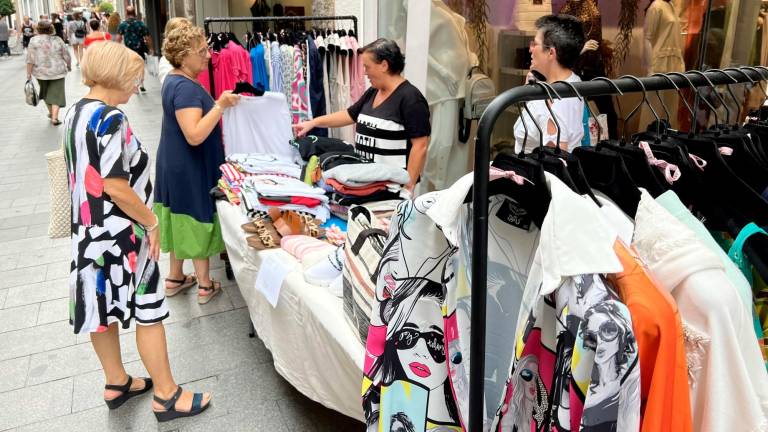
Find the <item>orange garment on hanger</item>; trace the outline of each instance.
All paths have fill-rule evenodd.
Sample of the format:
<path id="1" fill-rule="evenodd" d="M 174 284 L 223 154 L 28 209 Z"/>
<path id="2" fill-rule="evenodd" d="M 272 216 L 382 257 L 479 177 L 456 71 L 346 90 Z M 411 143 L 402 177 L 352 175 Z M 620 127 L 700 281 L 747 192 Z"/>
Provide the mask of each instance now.
<path id="1" fill-rule="evenodd" d="M 609 279 L 617 289 L 620 297 L 630 311 L 634 333 L 637 340 L 641 378 L 641 432 L 692 432 L 692 422 L 686 358 L 681 319 L 675 302 L 671 295 L 659 288 L 645 269 L 641 260 L 632 250 L 618 240 L 613 247 L 624 269 L 623 272 L 609 275 Z"/>

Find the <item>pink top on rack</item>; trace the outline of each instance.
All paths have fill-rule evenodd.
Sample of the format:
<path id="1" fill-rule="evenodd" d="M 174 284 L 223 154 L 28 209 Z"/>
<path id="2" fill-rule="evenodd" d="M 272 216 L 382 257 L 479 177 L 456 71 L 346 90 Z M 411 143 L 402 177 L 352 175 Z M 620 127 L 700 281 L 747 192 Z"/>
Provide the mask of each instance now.
<path id="1" fill-rule="evenodd" d="M 365 76 L 361 58 L 358 53 L 359 45 L 357 39 L 354 37 L 348 37 L 348 43 L 353 55 L 349 56 L 351 64 L 349 69 L 350 73 L 350 103 L 354 103 L 362 96 L 365 91 Z"/>
<path id="2" fill-rule="evenodd" d="M 217 99 L 224 90 L 233 90 L 236 83 L 240 81 L 253 82 L 252 73 L 252 68 L 248 52 L 241 46 L 232 40 L 227 45 L 218 52 L 210 50 L 211 56 L 211 60 L 214 70 L 214 82 L 215 88 L 214 99 Z M 201 84 L 210 92 L 210 85 L 208 73 L 206 69 L 197 77 Z"/>

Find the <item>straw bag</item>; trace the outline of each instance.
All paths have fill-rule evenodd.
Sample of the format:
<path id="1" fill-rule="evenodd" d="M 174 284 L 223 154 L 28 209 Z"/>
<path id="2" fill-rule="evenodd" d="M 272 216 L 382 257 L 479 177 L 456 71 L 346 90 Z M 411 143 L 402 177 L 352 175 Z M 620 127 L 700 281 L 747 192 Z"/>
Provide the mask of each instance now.
<path id="1" fill-rule="evenodd" d="M 349 211 L 349 216 L 347 230 L 347 239 L 344 249 L 346 259 L 343 270 L 343 309 L 348 323 L 363 344 L 366 342 L 377 279 L 377 271 L 388 235 L 384 230 L 380 229 L 377 217 L 372 211 L 364 206 L 353 206 Z"/>
<path id="2" fill-rule="evenodd" d="M 48 234 L 50 238 L 58 238 L 71 235 L 71 198 L 68 185 L 66 164 L 65 160 L 63 147 L 45 154 L 47 160 L 49 184 L 50 204 L 51 202 Z"/>

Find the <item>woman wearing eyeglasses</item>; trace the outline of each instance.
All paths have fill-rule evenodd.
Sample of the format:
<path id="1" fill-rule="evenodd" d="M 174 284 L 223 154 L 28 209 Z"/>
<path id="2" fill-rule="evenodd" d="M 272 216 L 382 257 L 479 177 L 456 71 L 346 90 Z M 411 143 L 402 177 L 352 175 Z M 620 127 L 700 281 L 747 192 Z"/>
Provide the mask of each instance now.
<path id="1" fill-rule="evenodd" d="M 214 203 L 208 193 L 220 177 L 218 168 L 224 161 L 224 151 L 219 123 L 224 110 L 238 103 L 240 97 L 225 90 L 216 102 L 195 78 L 208 67 L 209 54 L 203 31 L 198 27 L 183 25 L 166 32 L 162 53 L 173 67 L 163 83 L 162 92 L 163 119 L 161 137 L 157 153 L 155 202 L 153 209 L 159 220 L 161 231 L 160 246 L 162 251 L 170 253 L 170 271 L 165 281 L 166 295 L 170 297 L 198 284 L 198 303 L 205 304 L 221 291 L 220 283 L 211 279 L 209 271 L 209 257 L 224 251 L 224 245 Z M 194 263 L 195 275 L 184 275 L 182 262 L 190 258 Z"/>
<path id="2" fill-rule="evenodd" d="M 537 32 L 529 47 L 531 58 L 531 71 L 528 80 L 538 75 L 541 80 L 551 84 L 556 81 L 580 82 L 581 78 L 572 71 L 585 44 L 585 38 L 582 23 L 575 17 L 568 15 L 545 15 L 535 22 Z M 527 106 L 532 116 L 533 120 L 525 112 L 515 123 L 514 131 L 516 143 L 515 152 L 525 151 L 529 152 L 540 145 L 551 147 L 559 146 L 563 150 L 570 151 L 579 146 L 584 135 L 583 119 L 584 103 L 577 98 L 568 98 L 551 102 L 539 101 L 528 102 Z M 547 103 L 556 117 L 556 124 L 547 105 Z M 539 134 L 539 127 L 542 131 L 543 137 Z"/>

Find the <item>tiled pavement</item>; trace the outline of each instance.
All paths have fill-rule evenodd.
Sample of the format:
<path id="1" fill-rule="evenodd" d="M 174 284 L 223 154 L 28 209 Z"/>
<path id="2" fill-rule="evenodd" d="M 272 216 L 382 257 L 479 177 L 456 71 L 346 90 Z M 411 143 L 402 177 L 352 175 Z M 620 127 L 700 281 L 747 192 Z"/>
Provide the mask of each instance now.
<path id="1" fill-rule="evenodd" d="M 17 57 L 0 60 L 0 430 L 39 431 L 150 431 L 355 431 L 363 429 L 363 425 L 304 397 L 274 371 L 269 352 L 259 340 L 248 338 L 249 317 L 236 284 L 225 280 L 223 264 L 217 260 L 212 265 L 214 277 L 224 281 L 224 294 L 205 306 L 198 306 L 193 292 L 170 299 L 171 316 L 166 323 L 171 364 L 177 381 L 190 389 L 214 392 L 214 404 L 207 412 L 196 418 L 158 424 L 151 413 L 149 395 L 131 401 L 118 410 L 110 412 L 100 399 L 103 381 L 99 363 L 87 337 L 75 336 L 67 321 L 67 278 L 69 262 L 69 239 L 50 240 L 46 235 L 49 207 L 45 153 L 56 148 L 59 129 L 48 125 L 43 105 L 33 108 L 24 104 L 22 89 L 25 76 L 23 59 Z M 154 156 L 159 138 L 161 109 L 158 80 L 147 77 L 147 93 L 135 96 L 124 108 L 137 135 Z M 121 332 L 123 359 L 130 374 L 146 375 L 139 359 L 132 329 Z M 67 78 L 67 96 L 70 103 L 87 93 L 80 81 L 79 71 L 75 69 Z M 167 270 L 167 261 L 162 261 L 162 268 Z"/>

